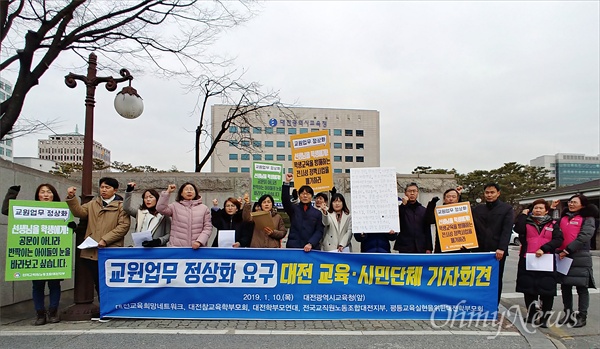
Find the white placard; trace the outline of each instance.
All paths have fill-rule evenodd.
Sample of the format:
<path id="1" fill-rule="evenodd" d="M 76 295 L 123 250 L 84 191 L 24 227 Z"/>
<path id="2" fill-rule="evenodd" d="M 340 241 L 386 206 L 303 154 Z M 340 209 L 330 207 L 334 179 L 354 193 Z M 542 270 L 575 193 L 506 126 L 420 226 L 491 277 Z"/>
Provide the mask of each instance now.
<path id="1" fill-rule="evenodd" d="M 143 247 L 142 244 L 145 241 L 152 241 L 152 232 L 150 231 L 143 231 L 139 232 L 135 232 L 131 234 L 133 242 L 134 242 L 134 247 Z"/>
<path id="2" fill-rule="evenodd" d="M 218 247 L 227 247 L 231 248 L 235 242 L 235 230 L 220 230 L 218 236 Z"/>
<path id="3" fill-rule="evenodd" d="M 82 249 L 97 248 L 98 246 L 98 242 L 97 242 L 92 238 L 91 237 L 87 237 L 79 246 L 77 246 L 78 249 Z"/>
<path id="4" fill-rule="evenodd" d="M 556 267 L 557 271 L 558 272 L 564 275 L 568 275 L 573 259 L 568 257 L 566 257 L 562 259 L 560 259 L 559 254 L 555 254 Z"/>
<path id="5" fill-rule="evenodd" d="M 353 233 L 386 233 L 392 230 L 399 232 L 398 196 L 397 191 L 396 172 L 394 168 L 350 168 L 352 228 Z"/>
<path id="6" fill-rule="evenodd" d="M 554 271 L 554 254 L 544 254 L 538 258 L 535 253 L 526 253 L 526 270 L 533 271 L 546 271 L 550 272 Z"/>

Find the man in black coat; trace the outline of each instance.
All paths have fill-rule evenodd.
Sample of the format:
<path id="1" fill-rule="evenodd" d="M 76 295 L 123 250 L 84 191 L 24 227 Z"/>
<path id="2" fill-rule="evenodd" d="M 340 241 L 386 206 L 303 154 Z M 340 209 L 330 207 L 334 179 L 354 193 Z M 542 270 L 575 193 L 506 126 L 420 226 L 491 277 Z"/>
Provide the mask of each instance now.
<path id="1" fill-rule="evenodd" d="M 402 205 L 399 206 L 400 227 L 400 231 L 393 248 L 400 253 L 431 253 L 433 248 L 432 243 L 431 232 L 429 226 L 425 221 L 426 208 L 417 201 L 419 189 L 416 183 L 410 183 L 405 188 L 405 196 L 402 200 Z"/>
<path id="2" fill-rule="evenodd" d="M 508 248 L 514 220 L 514 215 L 512 206 L 499 200 L 500 192 L 500 186 L 496 183 L 487 183 L 484 189 L 485 204 L 482 204 L 475 207 L 472 212 L 479 246 L 478 250 L 482 252 L 495 252 L 495 256 L 499 263 L 498 296 L 498 304 L 500 301 L 502 290 L 503 276 L 506 259 L 508 255 Z"/>

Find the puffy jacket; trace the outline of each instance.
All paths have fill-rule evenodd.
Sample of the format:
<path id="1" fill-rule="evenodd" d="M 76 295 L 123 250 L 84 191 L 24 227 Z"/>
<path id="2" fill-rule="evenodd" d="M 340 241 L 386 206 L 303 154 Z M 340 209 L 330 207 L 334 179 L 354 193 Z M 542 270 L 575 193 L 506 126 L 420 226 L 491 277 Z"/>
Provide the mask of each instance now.
<path id="1" fill-rule="evenodd" d="M 477 250 L 483 252 L 494 252 L 499 249 L 504 251 L 506 256 L 508 256 L 508 247 L 514 221 L 514 212 L 512 206 L 499 200 L 489 203 L 481 204 L 473 208 L 472 213 L 474 221 L 479 248 Z"/>
<path id="2" fill-rule="evenodd" d="M 96 241 L 105 240 L 107 247 L 122 247 L 124 244 L 124 237 L 130 229 L 130 217 L 123 207 L 123 202 L 120 196 L 116 195 L 114 200 L 104 207 L 100 196 L 80 206 L 79 200 L 75 197 L 66 199 L 66 202 L 73 215 L 79 218 L 87 219 L 87 225 L 85 238 L 90 237 Z M 82 249 L 79 257 L 94 260 L 98 260 L 98 248 Z"/>
<path id="3" fill-rule="evenodd" d="M 310 243 L 315 250 L 321 249 L 319 244 L 323 234 L 324 227 L 322 221 L 322 213 L 311 205 L 309 204 L 307 209 L 304 210 L 303 204 L 292 204 L 289 189 L 289 185 L 284 184 L 282 187 L 282 203 L 286 212 L 290 218 L 291 224 L 288 236 L 288 240 L 286 246 L 288 248 L 303 248 L 306 244 Z"/>
<path id="4" fill-rule="evenodd" d="M 168 246 L 173 247 L 191 247 L 194 241 L 200 242 L 201 246 L 206 246 L 209 239 L 212 234 L 212 227 L 210 210 L 206 205 L 202 204 L 202 199 L 190 200 L 182 200 L 178 202 L 168 203 L 170 194 L 164 190 L 161 194 L 156 207 L 157 211 L 166 216 L 171 217 L 171 231 Z"/>

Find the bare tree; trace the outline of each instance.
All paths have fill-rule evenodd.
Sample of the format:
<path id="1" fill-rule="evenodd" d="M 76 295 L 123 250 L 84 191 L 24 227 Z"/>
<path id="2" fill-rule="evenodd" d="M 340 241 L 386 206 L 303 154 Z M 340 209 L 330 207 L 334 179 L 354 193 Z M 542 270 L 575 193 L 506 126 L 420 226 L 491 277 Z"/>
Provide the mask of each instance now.
<path id="1" fill-rule="evenodd" d="M 0 140 L 10 131 L 20 115 L 25 98 L 31 89 L 38 84 L 40 79 L 63 52 L 72 51 L 83 57 L 86 51 L 94 51 L 110 62 L 140 66 L 140 61 L 148 60 L 157 67 L 156 71 L 169 75 L 177 74 L 198 75 L 199 69 L 204 70 L 216 64 L 225 64 L 223 60 L 217 60 L 207 54 L 206 50 L 219 32 L 249 19 L 252 14 L 247 1 L 164 0 L 114 1 L 67 0 L 59 1 L 1 0 L 0 8 L 0 72 L 12 68 L 17 74 L 12 95 L 0 105 Z M 170 56 L 177 59 L 169 61 L 165 60 Z"/>
<path id="2" fill-rule="evenodd" d="M 262 115 L 277 110 L 279 115 L 283 115 L 287 118 L 295 118 L 293 112 L 280 101 L 279 93 L 275 91 L 262 92 L 260 84 L 254 82 L 245 84 L 240 77 L 232 78 L 233 72 L 217 78 L 211 78 L 204 76 L 197 79 L 198 83 L 197 87 L 200 91 L 198 107 L 199 111 L 199 123 L 196 129 L 195 160 L 195 172 L 200 172 L 211 156 L 219 143 L 225 142 L 245 152 L 254 153 L 262 151 L 255 144 L 250 132 L 242 132 L 243 129 L 249 129 L 253 127 L 265 127 Z M 206 112 L 208 101 L 213 98 L 220 98 L 221 103 L 230 106 L 227 116 L 219 125 L 213 121 L 209 124 L 206 119 Z M 207 143 L 208 150 L 202 159 L 200 149 L 201 143 Z M 228 138 L 223 137 L 233 125 L 237 131 L 228 133 Z"/>
<path id="3" fill-rule="evenodd" d="M 24 136 L 29 135 L 36 134 L 44 130 L 49 130 L 54 133 L 55 133 L 52 128 L 57 126 L 59 124 L 57 119 L 53 119 L 44 121 L 27 119 L 29 118 L 20 117 L 13 127 L 11 131 L 3 138 L 6 140 L 12 140 Z"/>

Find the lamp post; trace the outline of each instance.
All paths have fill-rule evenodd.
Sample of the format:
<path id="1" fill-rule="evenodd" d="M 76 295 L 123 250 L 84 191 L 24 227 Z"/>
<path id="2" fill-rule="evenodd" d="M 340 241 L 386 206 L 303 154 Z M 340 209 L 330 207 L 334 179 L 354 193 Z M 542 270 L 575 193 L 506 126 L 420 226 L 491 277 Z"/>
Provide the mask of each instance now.
<path id="1" fill-rule="evenodd" d="M 82 181 L 82 190 L 81 197 L 82 203 L 89 201 L 92 197 L 93 145 L 93 132 L 95 97 L 95 90 L 98 85 L 104 83 L 107 91 L 114 91 L 120 82 L 129 81 L 129 86 L 124 88 L 117 95 L 114 102 L 115 108 L 120 115 L 129 119 L 137 118 L 143 111 L 143 101 L 131 84 L 133 78 L 127 69 L 120 69 L 120 78 L 97 76 L 97 56 L 92 52 L 89 56 L 87 75 L 79 75 L 71 73 L 65 76 L 65 84 L 71 88 L 75 88 L 78 80 L 84 82 L 86 89 L 85 107 L 86 105 Z M 87 270 L 80 262 L 80 251 L 76 248 L 75 266 L 74 304 L 61 313 L 61 318 L 65 320 L 89 320 L 99 310 L 93 305 L 94 295 L 93 281 Z M 84 239 L 87 222 L 82 220 L 76 231 L 76 245 L 81 244 Z"/>

